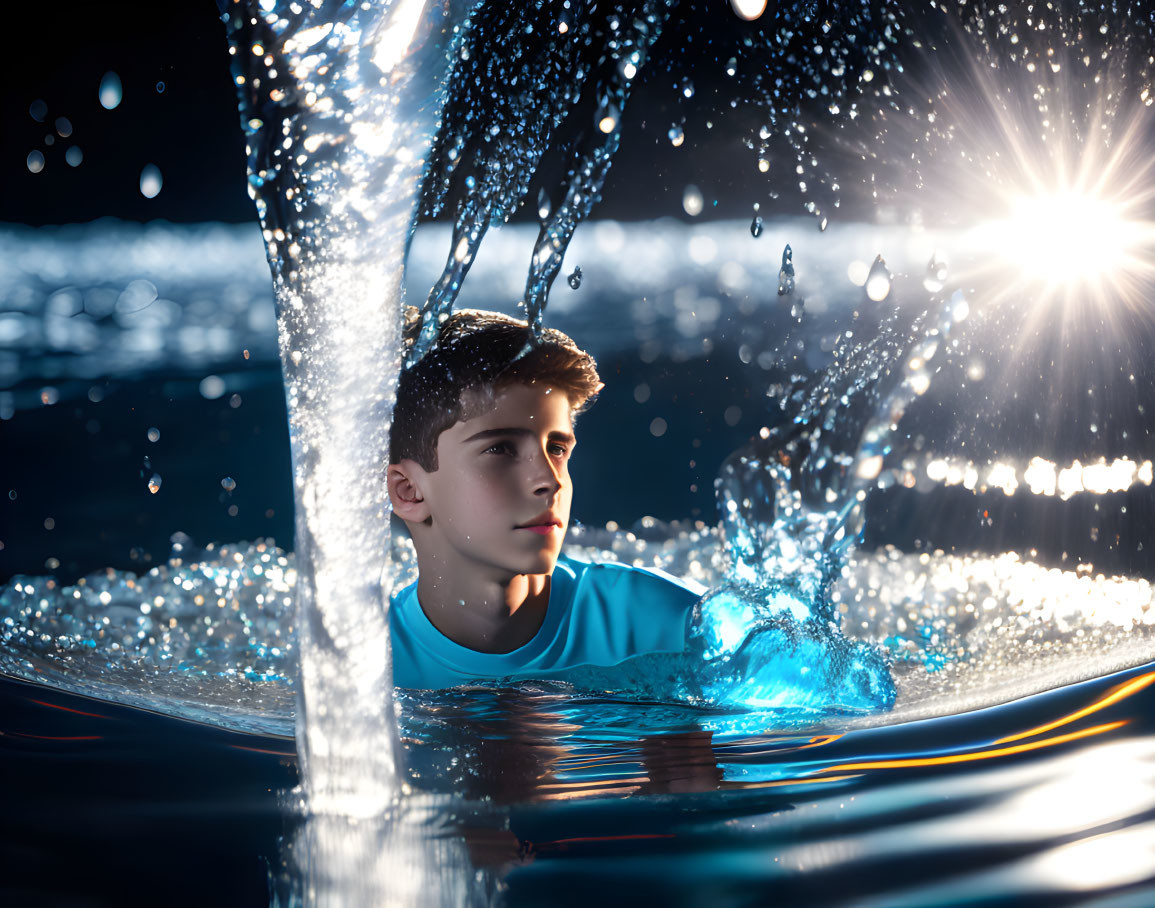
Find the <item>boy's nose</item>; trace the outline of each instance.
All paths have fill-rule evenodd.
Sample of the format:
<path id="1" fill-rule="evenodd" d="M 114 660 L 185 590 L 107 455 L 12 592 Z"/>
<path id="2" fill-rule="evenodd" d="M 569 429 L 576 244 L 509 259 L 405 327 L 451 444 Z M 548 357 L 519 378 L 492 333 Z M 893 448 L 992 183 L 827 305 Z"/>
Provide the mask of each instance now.
<path id="1" fill-rule="evenodd" d="M 562 480 L 558 470 L 547 455 L 542 454 L 535 457 L 534 469 L 531 479 L 534 495 L 540 495 L 551 496 L 562 488 Z"/>

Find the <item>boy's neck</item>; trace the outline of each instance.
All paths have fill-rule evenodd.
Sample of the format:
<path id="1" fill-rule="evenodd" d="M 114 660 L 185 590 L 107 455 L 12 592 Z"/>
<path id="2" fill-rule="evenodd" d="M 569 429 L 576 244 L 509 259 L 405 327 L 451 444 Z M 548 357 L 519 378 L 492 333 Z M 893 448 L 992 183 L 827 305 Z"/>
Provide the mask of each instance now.
<path id="1" fill-rule="evenodd" d="M 497 654 L 512 652 L 529 642 L 543 625 L 548 605 L 551 583 L 551 575 L 517 575 L 506 580 L 460 576 L 460 572 L 439 574 L 434 570 L 426 571 L 419 565 L 418 600 L 423 612 L 437 630 L 455 643 L 480 653 Z"/>

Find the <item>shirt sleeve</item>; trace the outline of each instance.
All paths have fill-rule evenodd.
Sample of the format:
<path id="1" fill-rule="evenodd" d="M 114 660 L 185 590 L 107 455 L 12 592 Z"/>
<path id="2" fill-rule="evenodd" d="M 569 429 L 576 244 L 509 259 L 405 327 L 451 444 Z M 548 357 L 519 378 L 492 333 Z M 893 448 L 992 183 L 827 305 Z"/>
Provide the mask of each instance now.
<path id="1" fill-rule="evenodd" d="M 591 613 L 585 630 L 591 644 L 600 638 L 596 660 L 602 664 L 612 664 L 629 657 L 652 652 L 678 652 L 684 650 L 688 626 L 693 608 L 699 598 L 699 593 L 664 573 L 617 564 L 597 564 L 590 567 L 585 580 L 583 594 Z"/>

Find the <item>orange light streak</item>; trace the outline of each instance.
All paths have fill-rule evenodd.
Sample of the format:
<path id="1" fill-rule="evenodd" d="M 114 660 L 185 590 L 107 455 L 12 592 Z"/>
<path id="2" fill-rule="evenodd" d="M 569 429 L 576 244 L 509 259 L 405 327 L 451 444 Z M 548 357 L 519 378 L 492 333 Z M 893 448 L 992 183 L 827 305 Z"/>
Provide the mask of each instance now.
<path id="1" fill-rule="evenodd" d="M 64 711 L 85 716 L 106 719 L 111 718 L 106 715 L 91 713 L 45 701 L 29 698 L 25 698 L 30 702 L 39 705 Z"/>
<path id="2" fill-rule="evenodd" d="M 720 789 L 738 789 L 742 790 L 793 786 L 826 784 L 849 780 L 862 777 L 860 773 L 846 775 L 830 776 L 823 778 L 811 778 L 803 777 L 790 779 L 755 782 L 727 781 L 723 780 L 720 784 Z"/>
<path id="3" fill-rule="evenodd" d="M 677 838 L 676 834 L 627 834 L 623 835 L 593 836 L 568 838 L 535 844 L 537 848 L 575 844 L 639 840 L 666 839 Z"/>
<path id="4" fill-rule="evenodd" d="M 1128 724 L 1130 720 L 1118 721 L 1039 741 L 993 750 L 937 757 L 892 759 L 841 764 L 817 770 L 823 772 L 919 767 L 952 764 L 997 758 L 1069 742 L 1114 730 Z"/>
<path id="5" fill-rule="evenodd" d="M 252 752 L 279 756 L 284 757 L 291 757 L 296 758 L 296 752 L 285 752 L 274 750 L 234 744 L 230 744 L 229 747 L 240 750 Z"/>
<path id="6" fill-rule="evenodd" d="M 1116 703 L 1155 683 L 1155 672 L 1150 672 L 1118 685 L 1098 700 L 1082 709 L 1047 724 L 996 740 L 993 744 L 1003 744 L 1044 733 L 1075 721 Z"/>

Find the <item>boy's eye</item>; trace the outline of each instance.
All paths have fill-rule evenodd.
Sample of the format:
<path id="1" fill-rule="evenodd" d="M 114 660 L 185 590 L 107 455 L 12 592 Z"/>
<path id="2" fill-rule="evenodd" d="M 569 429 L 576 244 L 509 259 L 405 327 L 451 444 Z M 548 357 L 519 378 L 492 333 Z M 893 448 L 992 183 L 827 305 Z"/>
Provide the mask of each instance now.
<path id="1" fill-rule="evenodd" d="M 482 453 L 487 454 L 512 455 L 516 454 L 516 450 L 512 444 L 508 442 L 498 442 L 485 449 Z"/>
<path id="2" fill-rule="evenodd" d="M 568 453 L 568 449 L 566 445 L 559 443 L 551 443 L 548 447 L 549 452 L 557 456 L 564 456 Z"/>

